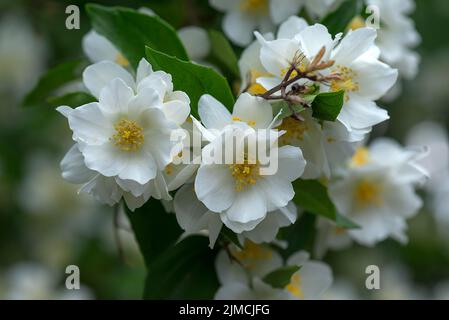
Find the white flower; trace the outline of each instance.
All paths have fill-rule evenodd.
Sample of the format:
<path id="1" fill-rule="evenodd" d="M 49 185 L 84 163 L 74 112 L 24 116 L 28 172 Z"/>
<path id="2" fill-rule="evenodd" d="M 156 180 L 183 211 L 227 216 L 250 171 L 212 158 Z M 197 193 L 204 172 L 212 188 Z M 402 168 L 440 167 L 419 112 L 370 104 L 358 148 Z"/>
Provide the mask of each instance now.
<path id="1" fill-rule="evenodd" d="M 260 55 L 261 43 L 257 40 L 256 40 L 248 46 L 243 52 L 239 60 L 239 66 L 242 82 L 240 90 L 248 92 L 252 94 L 260 94 L 266 92 L 266 89 L 260 84 L 256 82 L 258 78 L 271 75 L 263 66 L 260 59 Z M 291 39 L 308 25 L 304 19 L 294 16 L 287 18 L 287 20 L 281 24 L 277 33 L 277 39 Z M 273 40 L 273 35 L 270 33 L 264 35 L 265 40 Z"/>
<path id="2" fill-rule="evenodd" d="M 334 222 L 324 218 L 319 218 L 316 223 L 317 231 L 317 235 L 315 240 L 315 244 L 314 251 L 316 257 L 320 258 L 324 257 L 328 250 L 342 250 L 347 248 L 351 246 L 352 242 L 351 237 L 347 234 L 347 230 L 343 228 L 337 226 Z"/>
<path id="3" fill-rule="evenodd" d="M 378 37 L 376 43 L 380 49 L 381 53 L 381 59 L 393 67 L 398 68 L 401 76 L 407 79 L 412 79 L 416 76 L 420 57 L 413 49 L 421 42 L 420 36 L 416 30 L 413 21 L 409 16 L 414 10 L 415 6 L 414 0 L 391 0 L 387 1 L 377 0 L 365 0 L 370 5 L 377 6 L 380 14 L 380 28 L 378 31 Z"/>
<path id="4" fill-rule="evenodd" d="M 44 67 L 47 53 L 46 46 L 44 39 L 40 38 L 32 29 L 29 23 L 24 17 L 12 15 L 2 15 L 0 22 L 0 92 L 10 94 L 14 98 L 18 98 L 31 88 Z"/>
<path id="5" fill-rule="evenodd" d="M 288 17 L 297 15 L 303 6 L 315 17 L 322 17 L 330 10 L 335 0 L 209 0 L 210 4 L 218 10 L 225 12 L 225 16 L 223 20 L 223 29 L 227 36 L 236 44 L 242 46 L 248 45 L 253 40 L 253 31 L 257 30 L 263 33 L 274 31 L 275 26 L 280 24 L 285 21 Z"/>
<path id="6" fill-rule="evenodd" d="M 140 206 L 151 196 L 158 198 L 170 199 L 167 186 L 162 171 L 172 162 L 173 158 L 183 147 L 171 139 L 172 132 L 179 129 L 190 112 L 189 99 L 185 93 L 173 90 L 171 76 L 161 71 L 155 72 L 143 58 L 137 71 L 136 81 L 124 68 L 111 62 L 105 61 L 89 66 L 83 73 L 83 82 L 94 96 L 99 98 L 99 102 L 90 103 L 74 109 L 62 106 L 57 109 L 68 118 L 76 144 L 69 152 L 62 162 L 63 176 L 74 183 L 85 183 L 81 190 L 93 194 L 103 202 L 110 204 L 117 203 L 123 195 L 131 209 Z"/>
<path id="7" fill-rule="evenodd" d="M 58 287 L 59 276 L 55 276 L 55 271 L 43 265 L 35 263 L 22 263 L 13 266 L 6 274 L 5 279 L 5 296 L 1 297 L 2 299 L 15 300 L 47 300 L 51 299 L 64 300 L 85 300 L 93 298 L 91 291 L 87 288 L 83 286 L 78 290 L 70 290 Z"/>
<path id="8" fill-rule="evenodd" d="M 178 223 L 185 230 L 187 234 L 197 233 L 204 230 L 208 231 L 210 243 L 210 247 L 213 247 L 218 236 L 222 228 L 223 224 L 219 213 L 211 211 L 201 202 L 197 198 L 192 184 L 186 184 L 177 191 L 174 200 L 174 209 Z M 240 242 L 243 244 L 245 239 L 249 239 L 253 242 L 257 243 L 268 242 L 272 242 L 276 237 L 280 228 L 293 224 L 296 220 L 297 216 L 297 209 L 292 201 L 285 207 L 268 213 L 266 218 L 262 221 L 255 221 L 253 229 L 249 231 L 238 230 L 239 225 L 236 224 L 233 231 L 238 233 Z"/>
<path id="9" fill-rule="evenodd" d="M 426 121 L 418 124 L 410 130 L 407 139 L 407 145 L 411 146 L 426 146 L 428 149 L 428 156 L 420 160 L 419 164 L 423 166 L 429 173 L 429 181 L 424 185 L 429 196 L 429 206 L 437 222 L 437 226 L 442 236 L 447 236 L 447 227 L 449 224 L 449 209 L 447 205 L 447 201 L 449 193 L 449 141 L 446 129 L 441 125 L 434 122 Z"/>
<path id="10" fill-rule="evenodd" d="M 290 283 L 284 288 L 274 288 L 261 280 L 269 273 L 284 266 L 283 260 L 279 254 L 275 251 L 266 246 L 260 245 L 247 241 L 243 250 L 232 247 L 231 254 L 236 261 L 231 260 L 226 252 L 222 251 L 218 254 L 216 262 L 216 270 L 221 286 L 215 295 L 215 299 L 221 300 L 224 299 L 301 299 L 319 299 L 330 286 L 332 282 L 332 272 L 328 266 L 321 262 L 309 260 L 309 255 L 306 251 L 301 251 L 294 254 L 288 259 L 285 265 L 290 266 L 296 265 L 301 267 L 297 272 L 292 275 Z"/>
<path id="11" fill-rule="evenodd" d="M 294 193 L 292 182 L 301 176 L 304 170 L 305 163 L 300 148 L 289 146 L 277 147 L 276 142 L 280 133 L 264 128 L 270 128 L 272 121 L 272 110 L 270 104 L 262 98 L 254 97 L 246 93 L 240 96 L 235 104 L 233 114 L 211 96 L 205 95 L 199 101 L 199 112 L 202 121 L 206 128 L 199 126 L 207 140 L 212 141 L 202 149 L 203 160 L 195 180 L 195 191 L 198 198 L 209 210 L 220 213 L 221 219 L 225 225 L 239 233 L 252 230 L 259 223 L 266 218 L 267 213 L 286 206 L 292 200 Z M 225 164 L 224 159 L 217 159 L 223 164 L 211 163 L 204 160 L 212 155 L 220 154 L 225 146 L 224 153 L 226 157 L 233 154 L 236 158 Z M 255 151 L 262 146 L 267 146 L 265 159 L 261 159 L 260 151 Z M 247 147 L 250 141 L 255 143 L 257 148 Z M 274 169 L 272 165 L 278 165 Z M 239 162 L 235 160 L 241 158 Z"/>
<path id="12" fill-rule="evenodd" d="M 178 30 L 178 35 L 187 52 L 190 59 L 200 64 L 204 64 L 204 61 L 210 53 L 211 47 L 209 36 L 206 30 L 202 28 L 194 26 L 188 26 Z"/>
<path id="13" fill-rule="evenodd" d="M 406 219 L 410 218 L 415 215 L 422 204 L 421 199 L 415 194 L 414 185 L 424 182 L 425 176 L 423 169 L 418 166 L 416 162 L 424 153 L 414 150 L 405 150 L 393 141 L 386 139 L 379 139 L 373 143 L 369 149 L 362 147 L 358 149 L 349 163 L 347 171 L 340 180 L 332 181 L 329 186 L 329 193 L 339 212 L 358 224 L 362 228 L 348 230 L 347 233 L 356 241 L 365 245 L 370 246 L 391 236 L 402 242 L 406 242 L 407 238 L 405 234 L 406 226 Z"/>

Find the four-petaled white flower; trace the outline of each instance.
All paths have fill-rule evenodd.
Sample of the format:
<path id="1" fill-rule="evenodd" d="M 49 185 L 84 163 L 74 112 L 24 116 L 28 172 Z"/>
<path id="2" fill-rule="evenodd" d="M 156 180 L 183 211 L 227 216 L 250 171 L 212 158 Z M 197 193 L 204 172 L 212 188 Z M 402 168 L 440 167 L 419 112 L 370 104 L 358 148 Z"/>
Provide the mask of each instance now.
<path id="1" fill-rule="evenodd" d="M 221 286 L 215 295 L 215 299 L 220 300 L 226 299 L 239 300 L 262 299 L 317 299 L 321 297 L 331 285 L 333 279 L 332 272 L 328 265 L 322 262 L 309 260 L 309 254 L 304 251 L 297 252 L 288 258 L 285 265 L 288 266 L 300 266 L 300 269 L 292 275 L 290 282 L 283 288 L 275 288 L 261 280 L 268 274 L 284 266 L 283 258 L 277 252 L 264 245 L 259 245 L 246 240 L 243 250 L 232 247 L 231 250 L 232 260 L 227 252 L 222 251 L 218 254 L 216 262 L 216 270 Z"/>
<path id="2" fill-rule="evenodd" d="M 361 147 L 357 149 L 341 179 L 331 182 L 329 186 L 329 193 L 339 212 L 359 225 L 360 229 L 347 230 L 348 234 L 356 241 L 367 246 L 371 246 L 385 239 L 390 236 L 402 242 L 406 242 L 406 219 L 410 218 L 415 215 L 423 203 L 415 192 L 414 187 L 424 181 L 427 173 L 415 162 L 423 156 L 423 151 L 402 149 L 397 143 L 388 139 L 380 139 L 372 143 L 370 148 Z"/>
<path id="3" fill-rule="evenodd" d="M 220 213 L 222 222 L 228 227 L 238 233 L 252 230 L 259 223 L 266 218 L 267 213 L 287 206 L 294 196 L 292 182 L 300 177 L 304 171 L 305 161 L 299 148 L 290 146 L 277 147 L 276 143 L 279 137 L 279 132 L 269 129 L 273 121 L 271 107 L 269 103 L 263 99 L 245 93 L 240 96 L 234 105 L 234 111 L 232 115 L 220 102 L 208 95 L 204 95 L 199 102 L 199 113 L 205 128 L 196 122 L 198 128 L 203 132 L 203 136 L 211 142 L 202 149 L 203 160 L 198 170 L 195 182 L 195 192 L 199 200 L 211 211 Z M 204 161 L 209 158 L 221 153 L 224 147 L 224 159 L 220 158 L 215 161 Z M 267 147 L 261 160 L 260 149 L 263 145 Z M 223 161 L 229 158 L 229 154 L 233 157 L 228 161 Z M 249 147 L 250 142 L 257 147 Z"/>

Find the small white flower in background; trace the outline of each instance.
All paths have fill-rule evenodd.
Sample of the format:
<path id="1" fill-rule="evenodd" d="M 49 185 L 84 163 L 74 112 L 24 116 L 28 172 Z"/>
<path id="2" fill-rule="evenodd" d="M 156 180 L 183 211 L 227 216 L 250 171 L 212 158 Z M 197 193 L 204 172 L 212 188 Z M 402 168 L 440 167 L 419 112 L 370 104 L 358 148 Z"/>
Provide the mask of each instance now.
<path id="1" fill-rule="evenodd" d="M 35 33 L 29 23 L 24 17 L 13 15 L 5 15 L 1 17 L 0 24 L 0 92 L 11 94 L 13 98 L 20 98 L 25 92 L 31 88 L 44 68 L 47 54 L 47 50 L 45 41 Z"/>
<path id="2" fill-rule="evenodd" d="M 310 14 L 316 18 L 324 16 L 331 8 L 335 0 L 209 0 L 210 4 L 216 9 L 225 13 L 222 25 L 225 33 L 234 43 L 240 46 L 247 46 L 253 39 L 253 31 L 258 31 L 262 33 L 270 32 L 274 31 L 275 27 L 285 21 L 288 17 L 297 15 L 304 6 Z"/>
<path id="3" fill-rule="evenodd" d="M 109 61 L 103 61 L 88 67 L 83 74 L 84 84 L 99 101 L 87 104 L 74 109 L 62 106 L 57 109 L 67 118 L 76 143 L 68 153 L 61 163 L 64 178 L 74 183 L 84 184 L 80 191 L 91 193 L 100 201 L 111 205 L 118 202 L 123 196 L 131 210 L 144 204 L 151 196 L 161 199 L 171 199 L 163 172 L 172 161 L 175 155 L 183 149 L 177 141 L 171 141 L 172 130 L 180 130 L 190 111 L 188 95 L 179 91 L 174 91 L 170 75 L 161 71 L 153 72 L 151 66 L 146 60 L 142 59 L 139 64 L 136 79 L 122 67 Z"/>
<path id="4" fill-rule="evenodd" d="M 211 211 L 220 213 L 221 219 L 226 226 L 238 233 L 251 230 L 266 218 L 267 213 L 287 206 L 294 196 L 292 182 L 300 177 L 304 171 L 305 163 L 300 148 L 289 146 L 277 147 L 276 143 L 280 132 L 269 130 L 273 121 L 271 105 L 263 99 L 244 93 L 236 101 L 232 115 L 224 106 L 210 95 L 203 95 L 199 102 L 199 113 L 205 128 L 195 120 L 198 127 L 206 139 L 211 142 L 202 149 L 203 162 L 199 167 L 195 181 L 195 192 L 199 200 Z M 236 158 L 229 164 L 217 164 L 204 161 L 213 154 L 220 154 L 224 146 L 226 152 L 233 152 Z M 256 149 L 266 145 L 268 140 L 267 159 L 259 159 L 259 153 Z M 277 170 L 264 174 L 263 170 L 272 165 L 277 163 Z M 243 141 L 243 150 L 237 150 L 237 145 L 233 141 L 234 136 L 238 141 Z M 248 148 L 248 140 L 256 143 L 257 148 Z M 265 135 L 257 134 L 264 129 Z M 235 161 L 241 157 L 242 161 Z M 235 148 L 229 151 L 229 147 Z"/>
<path id="5" fill-rule="evenodd" d="M 408 80 L 414 79 L 418 71 L 420 60 L 420 56 L 415 50 L 421 41 L 421 37 L 415 28 L 414 21 L 410 18 L 410 14 L 415 10 L 415 4 L 414 0 L 392 0 L 388 1 L 378 0 L 365 0 L 366 4 L 377 7 L 380 17 L 380 22 L 376 44 L 380 50 L 380 59 L 395 68 L 399 70 L 399 77 Z M 398 97 L 402 90 L 402 85 L 399 80 L 387 93 L 382 99 L 386 101 L 391 101 Z M 365 26 L 366 24 L 361 17 L 355 17 L 347 28 L 354 30 Z"/>
<path id="6" fill-rule="evenodd" d="M 222 228 L 223 224 L 219 213 L 211 211 L 202 203 L 197 198 L 192 184 L 186 184 L 178 190 L 174 198 L 174 210 L 178 223 L 185 231 L 188 234 L 198 233 L 207 230 L 210 242 L 210 247 L 213 247 Z M 270 242 L 274 241 L 280 228 L 293 224 L 297 218 L 297 209 L 292 201 L 287 206 L 271 212 L 268 212 L 266 218 L 262 221 L 255 221 L 253 229 L 249 231 L 243 231 L 236 228 L 240 227 L 236 224 L 233 230 L 238 234 L 239 241 L 243 244 L 245 239 L 248 239 L 255 243 Z"/>
<path id="7" fill-rule="evenodd" d="M 352 245 L 352 240 L 348 234 L 346 229 L 339 227 L 332 221 L 328 219 L 322 218 L 317 219 L 316 227 L 317 233 L 315 241 L 314 254 L 316 257 L 320 258 L 324 257 L 328 250 L 342 250 L 347 248 Z"/>
<path id="8" fill-rule="evenodd" d="M 393 141 L 388 139 L 377 139 L 369 148 L 363 147 L 358 148 L 349 163 L 346 173 L 341 178 L 331 182 L 329 186 L 329 193 L 339 212 L 360 226 L 362 228 L 346 230 L 352 239 L 361 244 L 371 246 L 391 236 L 401 242 L 407 242 L 407 237 L 405 233 L 407 227 L 406 220 L 414 216 L 422 205 L 422 201 L 415 192 L 414 187 L 424 182 L 427 176 L 424 171 L 416 162 L 426 153 L 422 151 L 403 148 Z"/>
<path id="9" fill-rule="evenodd" d="M 233 299 L 231 300 L 272 299 L 320 299 L 332 283 L 332 272 L 328 265 L 322 262 L 309 260 L 309 255 L 306 251 L 301 251 L 294 254 L 284 263 L 279 253 L 265 246 L 246 241 L 243 250 L 233 247 L 231 249 L 232 261 L 227 252 L 222 251 L 218 254 L 216 262 L 216 270 L 221 286 L 215 295 L 215 299 L 220 300 Z M 289 284 L 283 288 L 275 288 L 261 280 L 271 272 L 285 266 L 300 266 L 301 268 L 295 273 L 292 276 Z"/>
<path id="10" fill-rule="evenodd" d="M 0 298 L 10 300 L 49 300 L 53 299 L 60 300 L 84 300 L 93 299 L 93 295 L 89 289 L 83 286 L 78 290 L 69 290 L 65 288 L 61 288 L 59 285 L 60 276 L 56 275 L 55 271 L 43 265 L 35 263 L 21 263 L 11 267 L 9 271 L 3 275 L 3 281 L 5 285 L 3 289 L 4 293 Z"/>
<path id="11" fill-rule="evenodd" d="M 409 16 L 415 9 L 415 4 L 414 0 L 391 0 L 387 1 L 377 0 L 366 0 L 369 5 L 373 5 L 379 7 L 380 19 L 380 28 L 378 31 L 378 36 L 376 43 L 381 51 L 381 59 L 390 65 L 398 69 L 401 76 L 407 79 L 413 79 L 417 74 L 420 57 L 414 49 L 421 41 L 420 36 L 416 30 L 413 21 Z"/>
<path id="12" fill-rule="evenodd" d="M 204 64 L 204 61 L 210 53 L 211 47 L 209 36 L 206 30 L 202 28 L 194 26 L 190 26 L 179 29 L 177 33 L 188 54 L 189 58 L 197 63 Z"/>
<path id="13" fill-rule="evenodd" d="M 426 184 L 426 190 L 429 196 L 429 206 L 437 222 L 437 227 L 442 236 L 447 236 L 447 228 L 449 225 L 449 209 L 447 205 L 447 201 L 449 194 L 449 140 L 447 130 L 440 124 L 434 122 L 426 121 L 418 124 L 409 131 L 407 138 L 407 145 L 411 147 L 421 145 L 428 146 L 429 155 L 418 162 L 429 172 L 429 180 Z"/>

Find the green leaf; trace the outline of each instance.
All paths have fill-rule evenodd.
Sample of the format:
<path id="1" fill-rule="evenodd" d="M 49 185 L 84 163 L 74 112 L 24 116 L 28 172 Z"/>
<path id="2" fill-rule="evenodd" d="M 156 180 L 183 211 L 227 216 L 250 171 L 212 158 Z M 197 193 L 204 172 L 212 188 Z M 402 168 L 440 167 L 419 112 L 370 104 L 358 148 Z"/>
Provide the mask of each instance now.
<path id="1" fill-rule="evenodd" d="M 359 228 L 356 224 L 352 222 L 338 213 L 333 203 L 329 197 L 326 187 L 316 180 L 306 180 L 298 179 L 293 184 L 295 191 L 295 196 L 293 200 L 297 205 L 306 211 L 332 220 L 340 227 L 347 228 Z"/>
<path id="2" fill-rule="evenodd" d="M 232 92 L 226 79 L 215 71 L 213 69 L 188 62 L 182 61 L 175 57 L 167 55 L 147 46 L 146 51 L 147 59 L 152 65 L 155 70 L 162 70 L 171 74 L 173 79 L 174 89 L 186 92 L 191 101 L 191 114 L 198 118 L 198 101 L 203 94 L 209 94 L 214 97 L 231 111 L 234 104 L 234 99 Z"/>
<path id="3" fill-rule="evenodd" d="M 219 286 L 214 267 L 215 253 L 208 248 L 208 239 L 200 236 L 192 236 L 185 239 L 169 250 L 165 251 L 150 268 L 147 275 L 144 295 L 144 299 L 212 299 Z"/>
<path id="4" fill-rule="evenodd" d="M 47 99 L 53 94 L 53 92 L 65 85 L 80 78 L 83 70 L 86 64 L 84 60 L 77 60 L 75 61 L 70 61 L 62 63 L 52 68 L 44 75 L 40 79 L 35 87 L 25 97 L 22 104 L 27 107 L 30 106 L 36 106 L 44 104 Z"/>
<path id="5" fill-rule="evenodd" d="M 284 288 L 290 283 L 292 275 L 300 269 L 300 266 L 285 266 L 287 267 L 282 267 L 271 272 L 265 276 L 262 280 L 266 283 L 270 285 L 275 288 Z"/>
<path id="6" fill-rule="evenodd" d="M 160 18 L 156 16 L 150 16 L 131 9 L 116 7 L 106 7 L 94 4 L 87 4 L 86 9 L 91 19 L 94 29 L 100 34 L 108 38 L 129 61 L 135 69 L 139 62 L 145 55 L 145 46 L 147 45 L 160 51 L 183 60 L 188 60 L 187 54 L 175 31 L 170 25 Z"/>
<path id="7" fill-rule="evenodd" d="M 52 107 L 57 107 L 63 105 L 69 106 L 74 108 L 88 103 L 96 101 L 96 98 L 89 94 L 85 92 L 71 92 L 73 93 L 68 93 L 64 95 L 56 97 L 51 97 L 47 99 L 48 104 Z"/>
<path id="8" fill-rule="evenodd" d="M 336 92 L 327 92 L 319 94 L 316 96 L 312 103 L 313 117 L 322 120 L 331 121 L 335 121 L 339 114 L 343 106 L 344 102 L 345 92 L 343 91 Z"/>
<path id="9" fill-rule="evenodd" d="M 363 4 L 363 0 L 346 0 L 340 5 L 338 9 L 330 13 L 324 18 L 322 19 L 321 24 L 325 25 L 328 29 L 331 34 L 335 36 L 337 34 L 345 31 L 347 27 L 354 17 L 358 15 L 362 12 Z"/>
<path id="10" fill-rule="evenodd" d="M 317 215 L 306 212 L 304 212 L 296 222 L 293 226 L 288 227 L 281 230 L 282 236 L 281 240 L 288 242 L 288 247 L 284 250 L 281 251 L 281 253 L 285 259 L 286 259 L 294 253 L 300 250 L 305 250 L 310 252 L 314 250 L 314 243 L 316 236 L 315 228 Z"/>
<path id="11" fill-rule="evenodd" d="M 175 244 L 182 232 L 182 231 L 177 222 L 174 214 L 167 213 L 159 200 L 151 199 L 144 205 L 132 212 L 127 208 L 127 214 L 129 219 L 141 252 L 143 256 L 147 269 L 151 269 L 152 264 L 156 262 L 158 257 Z"/>
<path id="12" fill-rule="evenodd" d="M 238 60 L 232 47 L 227 39 L 221 32 L 214 30 L 209 30 L 209 36 L 211 43 L 211 57 L 215 63 L 223 67 L 231 72 L 234 77 L 239 77 L 239 73 Z"/>

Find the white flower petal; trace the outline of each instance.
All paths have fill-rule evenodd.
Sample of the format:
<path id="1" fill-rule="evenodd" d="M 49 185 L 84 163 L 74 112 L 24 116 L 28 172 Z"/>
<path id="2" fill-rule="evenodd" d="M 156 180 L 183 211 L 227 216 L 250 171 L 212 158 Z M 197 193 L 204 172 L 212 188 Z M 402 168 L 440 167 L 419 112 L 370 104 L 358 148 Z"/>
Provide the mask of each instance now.
<path id="1" fill-rule="evenodd" d="M 303 2 L 302 0 L 270 0 L 270 10 L 271 16 L 275 24 L 279 24 L 289 17 L 298 14 Z"/>
<path id="2" fill-rule="evenodd" d="M 109 61 L 102 61 L 87 67 L 83 73 L 83 81 L 85 85 L 95 98 L 99 98 L 101 90 L 110 83 L 110 81 L 116 78 L 122 79 L 128 87 L 135 89 L 136 86 L 133 78 L 129 72 L 117 64 Z"/>
<path id="3" fill-rule="evenodd" d="M 245 46 L 249 44 L 253 39 L 253 32 L 256 28 L 257 24 L 256 18 L 245 14 L 240 11 L 234 11 L 226 14 L 223 20 L 223 29 L 226 35 L 236 44 L 240 46 Z"/>
<path id="4" fill-rule="evenodd" d="M 272 108 L 270 103 L 264 99 L 260 97 L 256 97 L 251 95 L 247 93 L 244 93 L 239 96 L 234 106 L 233 115 L 245 122 L 255 124 L 251 124 L 252 127 L 261 129 L 268 128 L 270 124 L 273 119 Z"/>
<path id="5" fill-rule="evenodd" d="M 335 49 L 332 55 L 332 59 L 336 61 L 336 64 L 348 65 L 364 54 L 372 48 L 377 35 L 376 30 L 371 28 L 361 28 L 354 31 L 349 31 L 347 35 L 342 39 L 340 43 Z"/>
<path id="6" fill-rule="evenodd" d="M 231 113 L 226 109 L 226 107 L 213 97 L 210 95 L 206 94 L 202 95 L 198 103 L 198 112 L 200 116 L 202 122 L 207 129 L 215 129 L 220 130 L 224 128 L 228 124 L 232 123 Z"/>
<path id="7" fill-rule="evenodd" d="M 84 158 L 82 154 L 79 150 L 77 144 L 74 144 L 64 157 L 60 164 L 63 178 L 72 183 L 77 184 L 85 183 L 92 179 L 96 174 L 96 173 L 90 170 L 85 166 L 84 162 Z"/>

